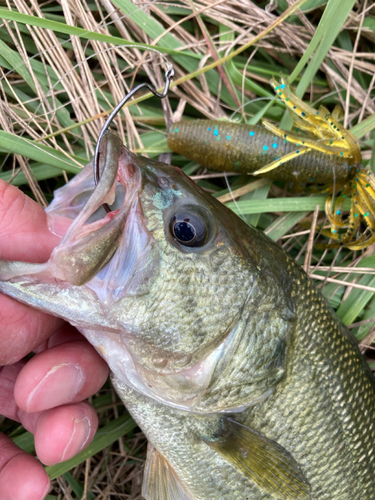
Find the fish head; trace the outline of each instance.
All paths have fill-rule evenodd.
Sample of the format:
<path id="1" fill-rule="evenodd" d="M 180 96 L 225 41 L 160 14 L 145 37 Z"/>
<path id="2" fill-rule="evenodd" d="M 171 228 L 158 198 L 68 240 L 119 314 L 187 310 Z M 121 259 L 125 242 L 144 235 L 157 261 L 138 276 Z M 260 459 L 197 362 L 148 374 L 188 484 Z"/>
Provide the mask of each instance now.
<path id="1" fill-rule="evenodd" d="M 109 263 L 86 284 L 98 297 L 110 316 L 118 323 L 121 342 L 129 353 L 138 373 L 151 389 L 179 404 L 183 401 L 192 403 L 209 384 L 216 365 L 223 352 L 223 344 L 239 322 L 257 271 L 256 266 L 243 241 L 236 216 L 200 188 L 178 168 L 133 154 L 125 148 L 120 149 L 118 176 L 126 193 L 117 193 L 125 206 L 128 199 L 132 200 L 116 250 Z M 119 210 L 113 217 L 121 217 Z"/>
<path id="2" fill-rule="evenodd" d="M 38 291 L 29 284 L 22 293 L 40 295 L 38 307 L 62 316 L 80 329 L 107 361 L 117 381 L 170 405 L 186 409 L 198 409 L 199 403 L 229 366 L 241 346 L 250 315 L 254 318 L 259 308 L 277 310 L 279 315 L 286 317 L 290 311 L 280 279 L 280 266 L 264 256 L 268 241 L 190 179 L 179 169 L 132 153 L 124 147 L 115 135 L 107 133 L 101 146 L 102 167 L 99 184 L 95 187 L 90 164 L 68 184 L 56 192 L 55 199 L 47 210 L 51 229 L 62 236 L 61 242 L 54 250 L 48 263 L 28 280 L 37 280 Z M 281 328 L 269 341 L 268 348 L 254 342 L 248 354 L 250 365 L 262 365 L 250 357 L 259 358 L 258 348 L 274 375 L 271 382 L 267 384 L 268 368 L 262 376 L 263 388 L 255 390 L 252 399 L 256 400 L 282 377 L 285 369 L 286 350 L 280 348 L 277 337 L 286 337 L 285 331 Z M 111 203 L 111 211 L 105 215 L 100 207 L 104 203 Z M 277 357 L 280 366 L 274 368 L 269 359 Z M 56 313 L 56 300 L 64 303 Z"/>

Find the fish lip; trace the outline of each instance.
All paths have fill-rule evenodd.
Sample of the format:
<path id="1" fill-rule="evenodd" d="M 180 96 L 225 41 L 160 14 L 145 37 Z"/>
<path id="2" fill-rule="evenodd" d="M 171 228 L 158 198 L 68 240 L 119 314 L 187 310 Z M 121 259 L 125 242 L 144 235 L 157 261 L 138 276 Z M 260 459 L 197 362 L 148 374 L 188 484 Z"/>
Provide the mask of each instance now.
<path id="1" fill-rule="evenodd" d="M 126 148 L 118 136 L 109 131 L 102 138 L 100 147 L 103 149 L 103 155 L 105 158 L 105 164 L 102 170 L 101 176 L 98 181 L 93 192 L 90 197 L 83 210 L 84 211 L 89 201 L 93 198 L 98 198 L 98 194 L 102 193 L 103 197 L 96 200 L 96 206 L 103 206 L 104 204 L 113 205 L 116 197 L 116 187 L 122 185 L 124 189 L 124 199 L 121 207 L 109 210 L 106 217 L 110 220 L 128 206 L 128 212 L 135 203 L 135 194 L 139 194 L 142 188 L 142 169 L 137 163 L 137 157 Z M 104 188 L 104 192 L 99 189 L 104 176 L 108 177 L 107 184 Z M 86 222 L 94 214 L 91 211 L 86 218 Z M 130 197 L 133 201 L 132 205 L 128 203 Z M 111 177 L 113 173 L 115 169 L 115 178 Z M 106 172 L 109 168 L 109 174 Z"/>
<path id="2" fill-rule="evenodd" d="M 120 209 L 111 210 L 108 214 L 112 217 L 126 207 L 127 205 L 129 213 L 135 203 L 136 195 L 138 195 L 142 189 L 142 169 L 137 163 L 136 158 L 123 144 L 121 146 L 117 161 L 118 166 L 117 171 L 116 181 L 114 184 L 114 188 L 120 184 L 124 187 L 124 198 L 122 206 Z M 105 197 L 102 201 L 103 205 L 107 201 Z M 129 198 L 132 198 L 133 203 L 129 204 Z M 113 192 L 113 201 L 115 201 L 115 192 Z"/>

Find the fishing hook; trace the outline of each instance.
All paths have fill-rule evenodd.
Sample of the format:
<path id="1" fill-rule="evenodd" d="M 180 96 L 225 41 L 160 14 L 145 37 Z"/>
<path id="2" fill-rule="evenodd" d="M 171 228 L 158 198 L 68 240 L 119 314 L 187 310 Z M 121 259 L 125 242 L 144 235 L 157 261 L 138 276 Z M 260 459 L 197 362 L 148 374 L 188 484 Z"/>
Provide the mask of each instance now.
<path id="1" fill-rule="evenodd" d="M 108 117 L 99 135 L 95 149 L 94 160 L 94 175 L 95 185 L 98 184 L 100 177 L 99 163 L 100 153 L 100 144 L 104 134 L 108 131 L 109 127 L 116 116 L 121 109 L 128 101 L 132 97 L 142 88 L 147 87 L 152 94 L 161 99 L 167 95 L 171 81 L 173 78 L 175 73 L 171 63 L 167 63 L 167 68 L 165 72 L 165 87 L 161 94 L 153 87 L 149 83 L 145 82 L 140 84 L 129 92 L 114 109 Z M 108 212 L 112 211 L 107 203 L 105 203 L 101 206 Z"/>

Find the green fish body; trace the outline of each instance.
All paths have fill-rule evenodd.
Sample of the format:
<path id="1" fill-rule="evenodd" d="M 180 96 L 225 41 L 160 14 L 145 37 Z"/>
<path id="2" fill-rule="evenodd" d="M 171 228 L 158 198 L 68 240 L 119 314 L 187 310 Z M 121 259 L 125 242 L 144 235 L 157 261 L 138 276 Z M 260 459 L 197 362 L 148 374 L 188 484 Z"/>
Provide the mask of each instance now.
<path id="1" fill-rule="evenodd" d="M 56 221 L 71 219 L 68 230 L 45 265 L 0 261 L 0 290 L 18 300 L 68 320 L 82 332 L 108 362 L 116 391 L 149 440 L 142 493 L 147 500 L 370 500 L 375 499 L 375 381 L 354 340 L 300 267 L 276 244 L 244 222 L 188 179 L 179 169 L 129 153 L 112 134 L 106 134 L 101 155 L 105 165 L 95 190 L 90 165 L 58 193 L 48 211 L 52 227 L 57 227 Z M 100 206 L 104 201 L 112 204 L 115 197 L 118 208 L 101 219 Z M 84 192 L 88 199 L 83 208 L 80 202 Z"/>

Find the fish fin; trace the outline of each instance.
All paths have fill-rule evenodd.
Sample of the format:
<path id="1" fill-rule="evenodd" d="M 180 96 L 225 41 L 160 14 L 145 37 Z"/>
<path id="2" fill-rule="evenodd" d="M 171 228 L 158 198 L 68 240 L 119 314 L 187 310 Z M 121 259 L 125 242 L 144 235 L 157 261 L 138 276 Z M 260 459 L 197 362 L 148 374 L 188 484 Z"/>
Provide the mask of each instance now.
<path id="1" fill-rule="evenodd" d="M 146 465 L 145 465 L 142 491 L 142 495 L 148 500 L 192 500 L 183 487 L 177 475 L 166 459 L 158 451 L 150 442 L 148 445 Z"/>
<path id="2" fill-rule="evenodd" d="M 289 452 L 277 443 L 246 426 L 228 418 L 224 418 L 220 434 L 216 440 L 202 438 L 209 446 L 215 450 L 253 482 L 262 490 L 272 495 L 272 498 L 286 500 L 309 500 L 311 488 L 309 484 L 303 475 L 298 464 Z"/>

